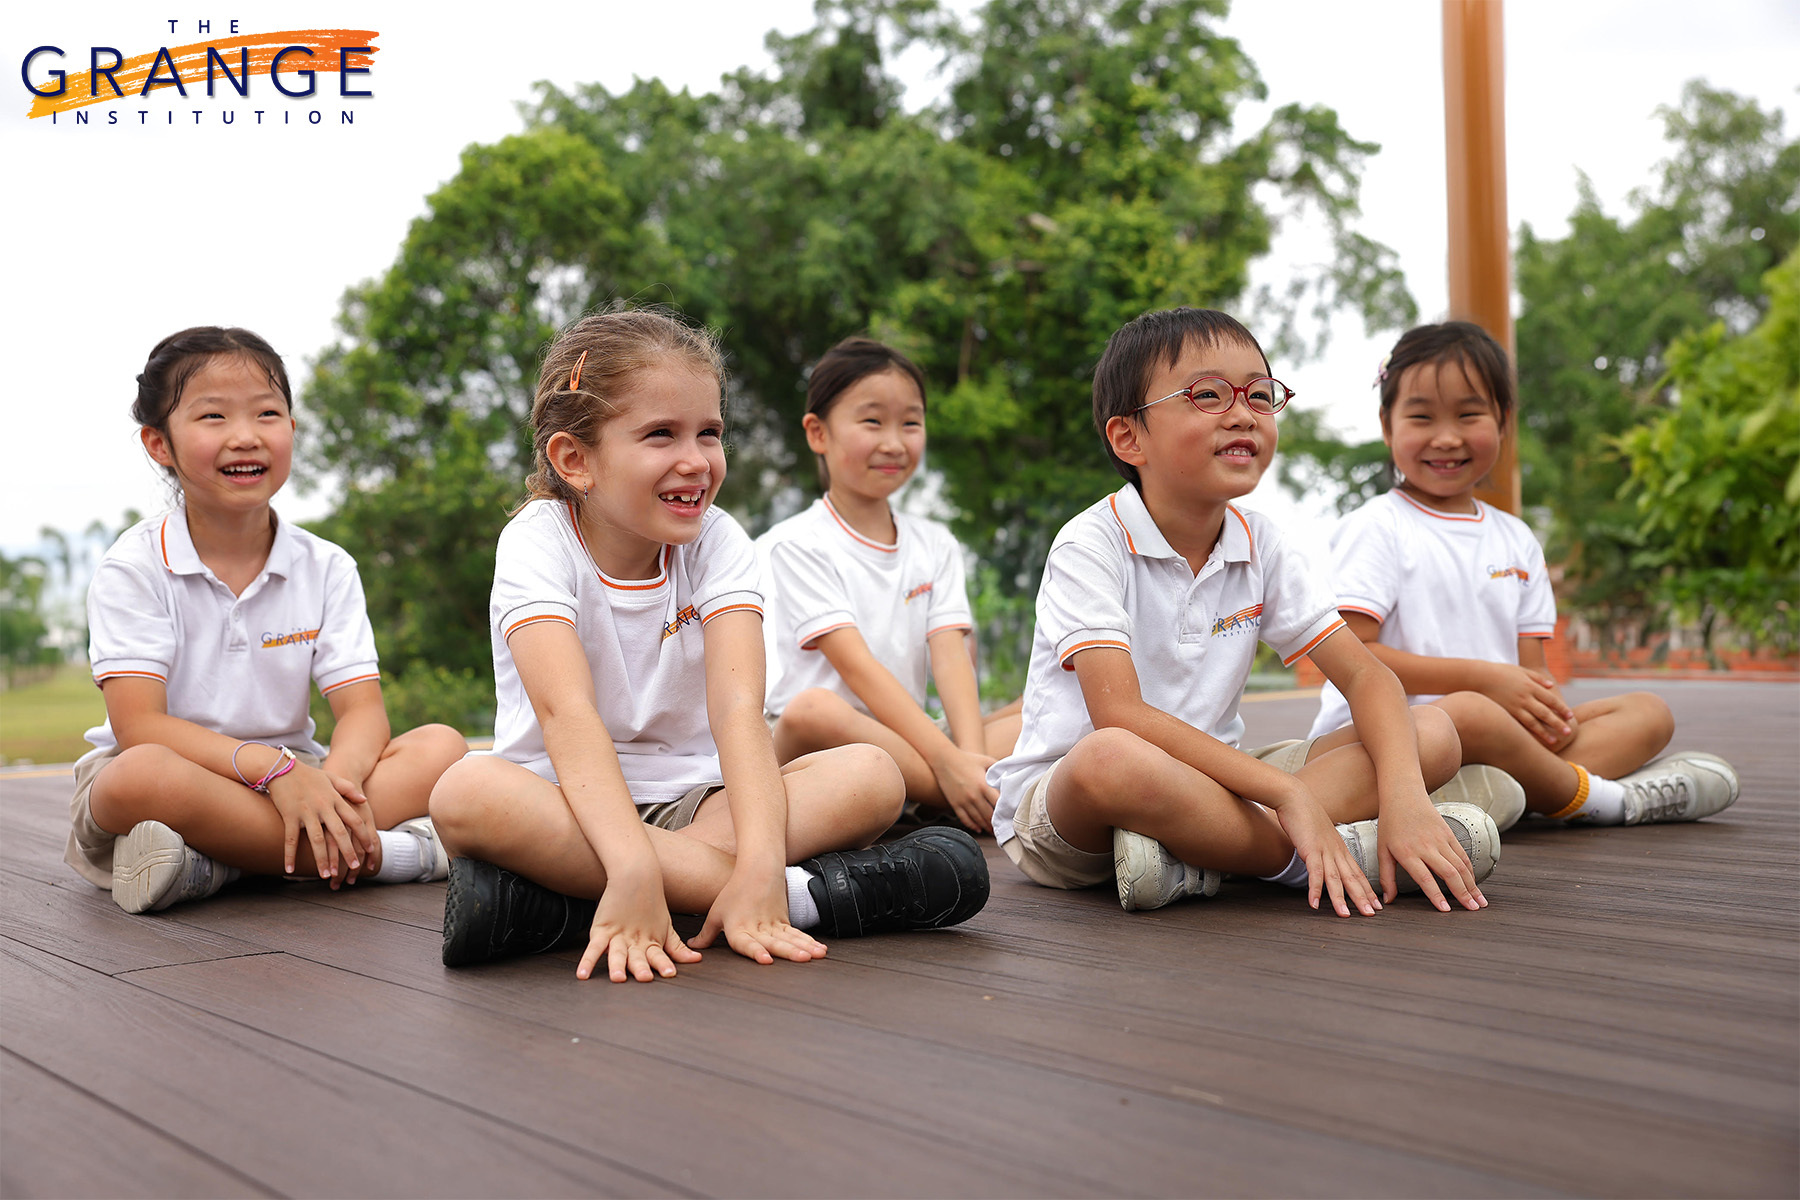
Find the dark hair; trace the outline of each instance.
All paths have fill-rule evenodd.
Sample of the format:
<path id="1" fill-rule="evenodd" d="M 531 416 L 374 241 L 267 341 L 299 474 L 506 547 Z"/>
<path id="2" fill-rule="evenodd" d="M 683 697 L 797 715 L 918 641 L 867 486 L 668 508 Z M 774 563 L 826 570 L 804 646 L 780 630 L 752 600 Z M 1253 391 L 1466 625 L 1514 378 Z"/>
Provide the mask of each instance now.
<path id="1" fill-rule="evenodd" d="M 1137 469 L 1116 457 L 1105 431 L 1112 417 L 1131 417 L 1142 408 L 1152 372 L 1158 365 L 1173 366 L 1191 341 L 1209 347 L 1233 343 L 1255 349 L 1269 371 L 1267 356 L 1251 332 L 1233 317 L 1217 310 L 1182 307 L 1145 313 L 1120 328 L 1110 338 L 1096 366 L 1093 387 L 1093 419 L 1107 457 L 1120 475 L 1136 486 L 1140 481 Z"/>
<path id="2" fill-rule="evenodd" d="M 637 373 L 671 359 L 717 381 L 723 402 L 727 379 L 722 349 L 712 331 L 689 325 L 672 310 L 657 306 L 629 308 L 620 305 L 582 317 L 563 329 L 545 351 L 532 407 L 534 470 L 527 479 L 528 499 L 578 500 L 577 492 L 549 465 L 547 443 L 558 432 L 567 432 L 585 447 L 596 444 L 603 424 L 617 414 L 617 401 Z"/>
<path id="3" fill-rule="evenodd" d="M 1516 408 L 1516 390 L 1506 350 L 1483 327 L 1463 320 L 1416 327 L 1402 335 L 1381 367 L 1378 379 L 1381 418 L 1385 429 L 1406 371 L 1416 365 L 1455 361 L 1466 373 L 1484 384 L 1498 412 L 1498 424 L 1503 431 Z M 1399 485 L 1400 474 L 1390 459 L 1388 470 L 1390 487 Z"/>
<path id="4" fill-rule="evenodd" d="M 927 386 L 922 372 L 906 355 L 886 344 L 863 336 L 852 336 L 841 341 L 825 353 L 814 366 L 808 380 L 806 412 L 823 420 L 839 397 L 863 378 L 895 370 L 911 379 L 917 388 L 923 405 L 927 402 Z M 823 456 L 816 456 L 821 486 L 829 488 L 829 475 Z"/>
<path id="5" fill-rule="evenodd" d="M 280 356 L 258 335 L 242 328 L 206 326 L 186 329 L 165 338 L 156 345 L 137 379 L 137 394 L 131 410 L 132 417 L 140 426 L 153 428 L 168 437 L 168 421 L 190 379 L 217 357 L 237 357 L 259 366 L 293 412 L 293 400 L 289 381 Z M 172 480 L 174 473 L 164 468 Z"/>

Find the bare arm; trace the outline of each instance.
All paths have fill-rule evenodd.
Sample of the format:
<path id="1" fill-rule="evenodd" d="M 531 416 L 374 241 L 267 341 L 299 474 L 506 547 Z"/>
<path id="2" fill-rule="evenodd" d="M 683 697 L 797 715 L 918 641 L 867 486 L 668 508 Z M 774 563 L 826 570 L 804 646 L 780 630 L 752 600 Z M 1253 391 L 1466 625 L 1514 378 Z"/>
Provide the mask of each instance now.
<path id="1" fill-rule="evenodd" d="M 1201 772 L 1235 794 L 1277 810 L 1295 799 L 1313 800 L 1295 777 L 1249 756 L 1144 701 L 1133 662 L 1128 651 L 1110 647 L 1096 647 L 1078 652 L 1071 660 L 1095 729 L 1120 728 L 1132 733 Z"/>
<path id="2" fill-rule="evenodd" d="M 1404 869 L 1439 911 L 1450 911 L 1433 874 L 1442 878 L 1466 909 L 1480 908 L 1480 896 L 1467 855 L 1432 808 L 1421 773 L 1416 732 L 1400 682 L 1360 641 L 1340 630 L 1324 638 L 1308 655 L 1347 700 L 1358 739 L 1374 765 L 1378 793 L 1380 874 L 1384 903 L 1397 897 L 1397 870 Z"/>
<path id="3" fill-rule="evenodd" d="M 325 696 L 337 721 L 322 769 L 349 779 L 362 788 L 392 736 L 379 681 L 369 680 L 336 688 Z"/>
<path id="4" fill-rule="evenodd" d="M 895 676 L 875 658 L 859 630 L 851 626 L 830 631 L 816 641 L 816 649 L 823 654 L 877 721 L 898 733 L 935 770 L 943 758 L 957 747 L 934 723 Z M 932 662 L 935 673 L 938 658 L 934 652 Z"/>
<path id="5" fill-rule="evenodd" d="M 979 687 L 969 647 L 968 631 L 954 627 L 941 630 L 929 638 L 927 643 L 932 676 L 956 745 L 968 753 L 985 755 L 985 730 L 980 708 Z"/>

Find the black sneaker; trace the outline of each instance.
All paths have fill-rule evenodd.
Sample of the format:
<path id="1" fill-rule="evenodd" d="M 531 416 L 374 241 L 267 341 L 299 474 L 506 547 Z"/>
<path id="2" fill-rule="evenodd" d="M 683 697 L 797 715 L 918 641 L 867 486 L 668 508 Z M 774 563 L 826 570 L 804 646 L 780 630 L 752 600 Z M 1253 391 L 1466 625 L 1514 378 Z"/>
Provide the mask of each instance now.
<path id="1" fill-rule="evenodd" d="M 930 826 L 893 841 L 863 850 L 821 854 L 798 865 L 812 876 L 807 887 L 822 916 L 818 930 L 825 937 L 859 936 L 871 933 L 935 928 L 961 923 L 981 910 L 989 896 L 989 877 L 983 853 L 973 838 L 960 828 Z"/>
<path id="2" fill-rule="evenodd" d="M 565 896 L 487 862 L 459 857 L 450 861 L 444 918 L 442 960 L 445 966 L 467 965 L 499 958 L 585 946 L 598 902 Z"/>

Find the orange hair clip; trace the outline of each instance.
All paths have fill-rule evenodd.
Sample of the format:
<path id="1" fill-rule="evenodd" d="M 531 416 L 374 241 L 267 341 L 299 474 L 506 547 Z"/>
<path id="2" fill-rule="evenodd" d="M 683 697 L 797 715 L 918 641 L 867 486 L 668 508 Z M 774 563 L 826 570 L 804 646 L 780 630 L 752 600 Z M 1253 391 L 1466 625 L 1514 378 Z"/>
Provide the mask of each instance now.
<path id="1" fill-rule="evenodd" d="M 579 390 L 581 373 L 588 351 L 584 350 L 579 357 L 571 373 L 568 390 L 573 391 Z"/>

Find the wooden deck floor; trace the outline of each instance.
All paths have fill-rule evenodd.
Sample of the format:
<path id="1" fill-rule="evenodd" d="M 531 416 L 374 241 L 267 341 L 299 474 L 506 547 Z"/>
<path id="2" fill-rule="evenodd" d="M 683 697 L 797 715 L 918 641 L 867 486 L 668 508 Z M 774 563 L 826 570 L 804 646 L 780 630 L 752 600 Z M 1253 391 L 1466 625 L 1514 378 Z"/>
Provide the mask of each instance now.
<path id="1" fill-rule="evenodd" d="M 1745 797 L 1722 817 L 1697 825 L 1590 831 L 1521 829 L 1508 836 L 1485 913 L 1441 916 L 1413 898 L 1368 921 L 1313 914 L 1290 892 L 1234 882 L 1215 901 L 1127 917 L 1107 893 L 1061 894 L 1030 886 L 991 847 L 995 884 L 989 908 L 957 930 L 834 943 L 827 962 L 761 968 L 722 951 L 654 986 L 576 982 L 571 955 L 449 973 L 438 964 L 441 884 L 331 893 L 315 885 L 251 885 L 153 917 L 128 917 L 61 864 L 68 777 L 0 777 L 0 1191 L 7 1195 L 1442 1195 L 1794 1195 L 1800 1108 L 1800 689 L 1781 684 L 1662 684 L 1681 721 L 1677 743 L 1722 752 L 1741 768 Z M 1288 698 L 1247 706 L 1252 744 L 1302 732 L 1313 702 Z M 1582 683 L 1577 700 L 1626 686 Z"/>

